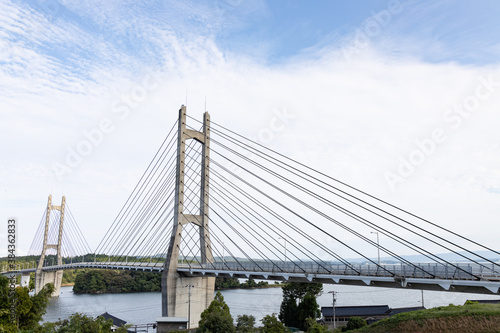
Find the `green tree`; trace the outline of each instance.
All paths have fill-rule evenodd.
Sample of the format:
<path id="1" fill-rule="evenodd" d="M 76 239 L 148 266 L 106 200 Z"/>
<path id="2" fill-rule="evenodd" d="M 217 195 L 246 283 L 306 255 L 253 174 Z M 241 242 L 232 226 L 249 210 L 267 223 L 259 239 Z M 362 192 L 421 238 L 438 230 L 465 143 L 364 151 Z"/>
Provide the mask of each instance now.
<path id="1" fill-rule="evenodd" d="M 201 333 L 231 333 L 235 332 L 235 329 L 228 305 L 224 302 L 224 298 L 220 292 L 217 292 L 213 300 L 207 309 L 202 312 L 200 321 L 199 322 L 199 326 L 196 332 Z"/>
<path id="2" fill-rule="evenodd" d="M 106 320 L 102 317 L 95 318 L 78 313 L 74 313 L 76 314 L 71 315 L 68 319 L 60 320 L 54 323 L 46 323 L 34 332 L 47 333 L 74 333 L 106 333 L 111 332 L 111 328 L 113 324 L 111 319 Z M 119 332 L 126 332 L 126 328 L 120 328 Z"/>
<path id="3" fill-rule="evenodd" d="M 278 319 L 274 313 L 271 315 L 266 315 L 261 321 L 263 325 L 264 326 L 260 329 L 262 333 L 283 333 L 290 332 L 290 330 L 286 328 L 284 324 L 278 320 Z"/>
<path id="4" fill-rule="evenodd" d="M 307 318 L 306 320 L 306 324 L 308 328 L 307 331 L 307 333 L 328 333 L 330 332 L 327 327 L 321 324 L 317 323 L 317 322 L 315 319 L 311 318 Z"/>
<path id="5" fill-rule="evenodd" d="M 299 319 L 303 325 L 302 327 L 306 329 L 306 319 L 309 318 L 317 319 L 317 318 L 321 317 L 321 312 L 315 296 L 311 294 L 306 294 L 303 299 L 299 305 L 297 310 Z"/>
<path id="6" fill-rule="evenodd" d="M 315 319 L 320 316 L 319 306 L 316 301 L 316 297 L 322 292 L 323 288 L 322 284 L 290 282 L 282 286 L 283 294 L 283 300 L 281 304 L 279 318 L 286 326 L 293 327 L 297 327 L 303 330 L 306 330 L 306 319 L 310 317 Z"/>
<path id="7" fill-rule="evenodd" d="M 347 331 L 348 330 L 352 330 L 357 329 L 362 327 L 367 326 L 367 321 L 359 317 L 351 317 L 348 322 L 346 326 Z"/>
<path id="8" fill-rule="evenodd" d="M 292 297 L 283 295 L 283 300 L 280 307 L 279 319 L 289 327 L 298 327 L 300 324 L 298 315 L 298 311 L 297 300 Z"/>
<path id="9" fill-rule="evenodd" d="M 17 323 L 20 330 L 32 330 L 36 328 L 43 315 L 46 313 L 46 308 L 49 302 L 49 298 L 53 291 L 53 285 L 51 284 L 46 285 L 37 295 L 31 296 L 29 294 L 28 287 L 16 287 L 12 296 L 10 292 L 9 279 L 3 276 L 0 276 L 0 310 L 0 326 L 7 332 L 11 331 L 16 332 L 16 330 Z M 12 323 L 10 308 L 14 296 L 15 312 L 15 319 L 16 323 Z"/>
<path id="10" fill-rule="evenodd" d="M 237 319 L 236 332 L 241 333 L 245 333 L 254 332 L 255 330 L 255 317 L 251 315 L 238 315 Z"/>

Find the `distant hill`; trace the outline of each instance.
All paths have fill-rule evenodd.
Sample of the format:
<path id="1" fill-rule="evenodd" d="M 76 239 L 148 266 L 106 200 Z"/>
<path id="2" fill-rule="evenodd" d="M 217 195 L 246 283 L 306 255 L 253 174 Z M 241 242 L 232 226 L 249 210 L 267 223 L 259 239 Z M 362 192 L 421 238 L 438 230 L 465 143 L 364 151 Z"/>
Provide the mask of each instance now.
<path id="1" fill-rule="evenodd" d="M 435 255 L 447 261 L 452 262 L 467 262 L 467 260 L 457 254 L 453 253 L 441 253 Z M 416 263 L 424 263 L 433 262 L 428 258 L 422 255 L 402 255 L 403 258 L 411 262 Z M 500 256 L 497 255 L 488 251 L 475 251 L 475 253 L 489 260 L 496 262 L 500 262 Z M 383 263 L 398 263 L 400 262 L 391 257 L 381 257 L 380 260 Z M 353 263 L 365 263 L 368 261 L 363 258 L 350 258 L 346 261 Z M 457 253 L 478 261 L 484 261 L 479 258 L 472 255 L 464 251 L 462 251 Z M 378 260 L 376 257 L 371 259 L 375 262 Z"/>

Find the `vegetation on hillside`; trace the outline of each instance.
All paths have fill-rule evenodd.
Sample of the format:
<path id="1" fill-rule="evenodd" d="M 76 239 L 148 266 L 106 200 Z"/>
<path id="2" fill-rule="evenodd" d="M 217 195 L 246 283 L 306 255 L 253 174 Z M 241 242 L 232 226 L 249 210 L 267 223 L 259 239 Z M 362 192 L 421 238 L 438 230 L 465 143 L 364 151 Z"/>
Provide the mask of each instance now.
<path id="1" fill-rule="evenodd" d="M 264 288 L 270 286 L 267 281 L 261 281 L 257 282 L 253 279 L 247 279 L 244 283 L 240 283 L 238 278 L 230 278 L 216 277 L 215 288 L 216 290 L 231 289 L 235 289 L 258 288 Z"/>
<path id="2" fill-rule="evenodd" d="M 349 332 L 368 332 L 372 333 L 385 332 L 476 332 L 500 332 L 500 304 L 479 304 L 476 302 L 469 302 L 462 306 L 451 305 L 422 310 L 398 314 L 365 327 Z"/>
<path id="3" fill-rule="evenodd" d="M 138 292 L 161 291 L 161 274 L 152 272 L 130 271 L 104 270 L 69 270 L 65 278 L 63 274 L 63 283 L 69 283 L 74 280 L 73 292 L 77 294 L 90 293 L 88 294 L 107 293 Z M 254 279 L 250 279 L 241 284 L 237 278 L 216 278 L 215 290 L 239 288 L 261 288 L 269 286 L 268 282 L 262 281 L 257 283 Z"/>
<path id="4" fill-rule="evenodd" d="M 73 291 L 76 294 L 91 293 L 89 294 L 102 293 L 140 292 L 157 291 L 161 291 L 161 274 L 148 272 L 134 271 L 100 270 L 87 270 L 85 271 L 79 271 L 76 276 Z"/>

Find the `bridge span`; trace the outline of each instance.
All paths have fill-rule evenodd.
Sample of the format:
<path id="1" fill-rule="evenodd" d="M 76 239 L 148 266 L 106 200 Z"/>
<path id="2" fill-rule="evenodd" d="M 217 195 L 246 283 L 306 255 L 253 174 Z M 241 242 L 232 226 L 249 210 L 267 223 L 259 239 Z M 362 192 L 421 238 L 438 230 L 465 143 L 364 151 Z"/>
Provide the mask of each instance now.
<path id="1" fill-rule="evenodd" d="M 411 265 L 401 264 L 378 265 L 362 264 L 348 266 L 340 264 L 321 265 L 314 263 L 296 263 L 290 262 L 286 264 L 279 262 L 274 263 L 244 262 L 218 262 L 206 264 L 178 264 L 177 273 L 183 277 L 232 277 L 246 279 L 316 283 L 354 285 L 393 288 L 401 288 L 485 294 L 500 294 L 500 275 L 491 273 L 491 270 L 484 270 L 482 266 L 467 263 L 450 265 L 442 265 L 434 263 L 424 263 Z M 108 262 L 83 262 L 60 265 L 46 266 L 42 270 L 48 272 L 75 269 L 101 269 L 145 271 L 162 273 L 164 269 L 164 263 L 138 262 L 133 263 L 112 261 Z M 36 271 L 36 267 L 13 271 L 3 271 L 3 275 L 25 275 Z"/>

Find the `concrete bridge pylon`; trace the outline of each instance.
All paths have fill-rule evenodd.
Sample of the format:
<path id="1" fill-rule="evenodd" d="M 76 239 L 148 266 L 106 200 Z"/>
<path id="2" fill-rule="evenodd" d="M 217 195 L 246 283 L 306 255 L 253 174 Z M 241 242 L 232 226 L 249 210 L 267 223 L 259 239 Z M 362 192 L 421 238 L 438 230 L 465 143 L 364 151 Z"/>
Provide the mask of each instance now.
<path id="1" fill-rule="evenodd" d="M 62 265 L 62 242 L 65 206 L 66 199 L 64 195 L 60 206 L 56 206 L 52 205 L 52 196 L 49 194 L 47 208 L 42 251 L 35 274 L 35 293 L 40 292 L 44 286 L 50 283 L 54 283 L 54 290 L 51 296 L 56 297 L 60 295 L 60 291 L 62 280 L 63 270 L 51 271 L 44 271 L 42 270 L 47 250 L 54 249 L 57 251 L 57 265 Z M 58 238 L 57 244 L 49 244 L 48 239 L 51 210 L 56 210 L 60 211 Z"/>
<path id="2" fill-rule="evenodd" d="M 183 228 L 190 223 L 199 227 L 199 244 L 201 264 L 212 263 L 213 259 L 209 228 L 209 165 L 210 143 L 210 117 L 208 112 L 204 112 L 203 131 L 197 131 L 186 128 L 186 108 L 184 104 L 179 111 L 177 152 L 174 223 L 162 277 L 162 317 L 184 317 L 190 319 L 189 328 L 197 328 L 201 313 L 210 305 L 214 297 L 215 277 L 181 277 L 177 271 Z M 195 140 L 201 144 L 201 166 L 200 201 L 199 214 L 193 215 L 184 212 L 184 184 L 185 166 L 186 158 L 185 153 L 186 140 Z"/>

